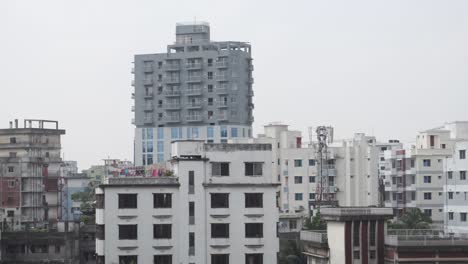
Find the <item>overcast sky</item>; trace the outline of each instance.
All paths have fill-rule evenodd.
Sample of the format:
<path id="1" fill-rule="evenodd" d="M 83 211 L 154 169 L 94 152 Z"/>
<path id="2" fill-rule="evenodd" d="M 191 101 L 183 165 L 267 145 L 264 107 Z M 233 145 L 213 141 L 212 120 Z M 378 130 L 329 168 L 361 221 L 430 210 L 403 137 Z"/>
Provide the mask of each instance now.
<path id="1" fill-rule="evenodd" d="M 175 0 L 120 1 L 116 0 L 42 1 L 0 0 L 0 127 L 7 128 L 9 119 L 37 118 L 58 120 L 67 133 L 63 139 L 63 150 L 66 159 L 77 160 L 81 170 L 104 159 L 110 157 L 133 160 L 133 144 L 131 68 L 134 54 L 164 52 L 167 45 L 175 40 L 175 23 L 183 21 L 208 21 L 211 25 L 212 40 L 248 41 L 252 44 L 254 63 L 255 118 L 254 133 L 261 133 L 263 125 L 273 121 L 283 121 L 293 128 L 307 132 L 307 127 L 325 124 L 334 126 L 337 138 L 351 138 L 356 131 L 374 135 L 380 140 L 395 138 L 411 142 L 418 131 L 434 127 L 451 120 L 468 120 L 468 1 L 391 0 L 294 1 L 250 0 L 223 1 Z"/>

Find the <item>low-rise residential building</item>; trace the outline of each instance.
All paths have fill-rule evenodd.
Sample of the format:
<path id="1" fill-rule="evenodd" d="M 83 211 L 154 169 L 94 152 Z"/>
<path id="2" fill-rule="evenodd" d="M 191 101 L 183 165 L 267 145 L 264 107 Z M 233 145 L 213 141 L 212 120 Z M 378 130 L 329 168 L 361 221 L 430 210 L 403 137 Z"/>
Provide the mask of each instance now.
<path id="1" fill-rule="evenodd" d="M 207 144 L 202 141 L 178 141 L 172 144 L 172 176 L 144 177 L 116 177 L 108 178 L 107 182 L 96 189 L 96 252 L 98 256 L 98 263 L 154 263 L 158 264 L 179 263 L 256 263 L 275 263 L 279 249 L 277 234 L 278 210 L 275 203 L 277 185 L 271 178 L 271 144 Z"/>

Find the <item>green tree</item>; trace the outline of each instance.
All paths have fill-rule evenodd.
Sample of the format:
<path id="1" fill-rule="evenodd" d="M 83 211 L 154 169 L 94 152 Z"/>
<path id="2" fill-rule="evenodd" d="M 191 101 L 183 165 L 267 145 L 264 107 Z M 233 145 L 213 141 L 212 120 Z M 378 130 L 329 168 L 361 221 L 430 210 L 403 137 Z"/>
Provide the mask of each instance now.
<path id="1" fill-rule="evenodd" d="M 432 219 L 421 211 L 419 208 L 412 208 L 405 212 L 397 221 L 391 223 L 390 222 L 388 227 L 391 229 L 429 229 L 432 223 Z"/>
<path id="2" fill-rule="evenodd" d="M 305 221 L 304 226 L 304 229 L 309 230 L 326 230 L 326 223 L 321 217 L 320 210 L 317 210 L 316 214 L 312 217 L 312 220 L 309 216 Z"/>
<path id="3" fill-rule="evenodd" d="M 95 187 L 92 183 L 88 183 L 90 184 L 83 190 L 85 191 L 74 193 L 72 194 L 71 199 L 76 202 L 81 202 L 80 209 L 81 212 L 83 213 L 81 217 L 80 221 L 85 223 L 88 224 L 94 224 L 94 222 L 95 216 L 94 218 L 95 204 L 96 199 L 95 196 L 95 190 L 94 192 Z"/>

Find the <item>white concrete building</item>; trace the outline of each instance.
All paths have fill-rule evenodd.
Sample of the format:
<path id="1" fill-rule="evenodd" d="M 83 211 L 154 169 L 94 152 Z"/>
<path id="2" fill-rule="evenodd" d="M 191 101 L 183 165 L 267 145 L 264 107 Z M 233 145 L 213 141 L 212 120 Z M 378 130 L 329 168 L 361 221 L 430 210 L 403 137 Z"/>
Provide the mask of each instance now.
<path id="1" fill-rule="evenodd" d="M 309 209 L 314 206 L 318 194 L 317 185 L 319 177 L 319 161 L 317 161 L 317 151 L 315 143 L 303 144 L 301 132 L 288 130 L 288 126 L 281 124 L 271 124 L 265 126 L 265 132 L 254 139 L 249 139 L 250 142 L 263 143 L 268 143 L 272 145 L 273 162 L 272 173 L 273 180 L 282 183 L 278 195 L 279 204 L 282 213 L 299 213 L 305 215 L 309 214 Z M 336 141 L 329 145 L 327 154 L 329 162 L 323 165 L 321 174 L 328 178 L 329 189 L 323 191 L 328 200 L 323 203 L 344 206 L 367 206 L 378 205 L 379 153 L 375 138 L 357 133 L 353 139 Z"/>
<path id="2" fill-rule="evenodd" d="M 452 199 L 448 199 L 449 194 L 455 200 L 457 190 L 463 189 L 463 180 L 455 180 L 455 175 L 460 179 L 459 172 L 464 170 L 463 160 L 457 159 L 456 149 L 464 148 L 463 144 L 457 145 L 462 139 L 468 139 L 468 122 L 452 122 L 443 126 L 421 132 L 417 136 L 415 145 L 409 149 L 393 149 L 385 152 L 386 165 L 385 176 L 385 207 L 393 207 L 396 211 L 397 215 L 403 213 L 406 208 L 419 208 L 432 218 L 434 225 L 441 227 L 449 218 L 454 217 L 455 212 L 463 213 L 464 206 L 458 208 L 458 202 L 453 201 L 453 206 L 450 210 L 446 204 L 451 204 Z M 444 203 L 446 212 L 452 210 L 452 214 L 444 212 Z M 459 198 L 463 199 L 463 192 Z"/>
<path id="3" fill-rule="evenodd" d="M 467 219 L 468 209 L 468 182 L 467 178 L 468 164 L 468 160 L 466 156 L 468 148 L 468 140 L 456 141 L 452 151 L 453 155 L 446 160 L 446 183 L 444 186 L 444 203 L 445 201 L 444 209 L 445 215 L 444 219 L 445 227 L 449 232 L 468 232 L 468 223 Z"/>
<path id="4" fill-rule="evenodd" d="M 238 263 L 254 264 L 265 263 L 275 263 L 279 249 L 277 234 L 278 211 L 275 201 L 277 186 L 271 179 L 271 144 L 207 144 L 202 141 L 179 141 L 172 144 L 172 168 L 175 176 L 167 177 L 141 177 L 111 178 L 96 190 L 97 196 L 96 223 L 97 223 L 96 248 L 99 263 L 152 263 L 159 264 L 180 263 L 215 264 Z"/>

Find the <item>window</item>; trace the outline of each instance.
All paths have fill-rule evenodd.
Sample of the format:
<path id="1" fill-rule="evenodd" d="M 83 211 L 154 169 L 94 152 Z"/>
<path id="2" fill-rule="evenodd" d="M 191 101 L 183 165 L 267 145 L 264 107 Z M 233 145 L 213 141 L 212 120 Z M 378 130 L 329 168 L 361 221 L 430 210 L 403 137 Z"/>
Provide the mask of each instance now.
<path id="1" fill-rule="evenodd" d="M 261 193 L 245 193 L 245 208 L 263 208 L 263 194 Z"/>
<path id="2" fill-rule="evenodd" d="M 295 220 L 289 220 L 289 228 L 292 229 L 296 229 L 297 227 L 297 221 Z"/>
<path id="3" fill-rule="evenodd" d="M 211 208 L 229 208 L 229 193 L 211 193 Z"/>
<path id="4" fill-rule="evenodd" d="M 164 139 L 164 128 L 162 127 L 158 127 L 157 132 L 157 138 L 160 139 Z M 153 130 L 150 129 L 147 130 L 148 132 Z"/>
<path id="5" fill-rule="evenodd" d="M 370 250 L 369 253 L 369 258 L 372 259 L 376 259 L 376 251 L 374 250 Z"/>
<path id="6" fill-rule="evenodd" d="M 245 226 L 245 237 L 248 238 L 262 238 L 263 236 L 263 223 L 246 223 Z"/>
<path id="7" fill-rule="evenodd" d="M 191 256 L 195 255 L 195 233 L 193 232 L 189 232 L 189 255 Z"/>
<path id="8" fill-rule="evenodd" d="M 459 150 L 459 159 L 466 159 L 466 150 Z"/>
<path id="9" fill-rule="evenodd" d="M 316 181 L 316 177 L 314 176 L 309 176 L 309 182 L 311 183 L 315 183 Z"/>
<path id="10" fill-rule="evenodd" d="M 211 224 L 211 238 L 229 238 L 229 224 Z"/>
<path id="11" fill-rule="evenodd" d="M 448 214 L 448 218 L 449 220 L 453 220 L 454 216 L 454 213 L 453 212 L 449 212 Z"/>
<path id="12" fill-rule="evenodd" d="M 460 221 L 462 222 L 466 222 L 467 220 L 467 213 L 466 212 L 464 213 L 460 213 Z"/>
<path id="13" fill-rule="evenodd" d="M 189 181 L 189 189 L 188 193 L 190 194 L 194 194 L 194 176 L 195 178 L 194 173 L 194 171 L 189 171 L 188 175 Z"/>
<path id="14" fill-rule="evenodd" d="M 137 238 L 137 225 L 119 225 L 119 240 L 136 240 Z"/>
<path id="15" fill-rule="evenodd" d="M 431 160 L 429 159 L 424 159 L 423 162 L 423 166 L 426 167 L 430 167 L 431 165 Z"/>
<path id="16" fill-rule="evenodd" d="M 229 254 L 211 254 L 211 264 L 229 264 Z"/>
<path id="17" fill-rule="evenodd" d="M 174 139 L 182 139 L 182 128 L 178 128 L 174 127 L 175 128 L 171 128 L 171 138 Z"/>
<path id="18" fill-rule="evenodd" d="M 314 193 L 309 193 L 309 199 L 311 200 L 315 200 L 316 194 Z"/>
<path id="19" fill-rule="evenodd" d="M 425 192 L 424 195 L 424 200 L 431 200 L 432 198 L 432 193 L 428 192 Z"/>
<path id="20" fill-rule="evenodd" d="M 453 177 L 453 172 L 452 171 L 448 171 L 447 173 L 448 179 L 452 179 Z"/>
<path id="21" fill-rule="evenodd" d="M 172 236 L 171 224 L 154 224 L 153 227 L 153 238 L 156 239 L 170 239 Z"/>
<path id="22" fill-rule="evenodd" d="M 209 138 L 213 138 L 214 136 L 214 128 L 212 127 L 207 127 L 207 137 Z"/>
<path id="23" fill-rule="evenodd" d="M 302 160 L 298 159 L 295 159 L 294 162 L 294 167 L 302 167 Z"/>
<path id="24" fill-rule="evenodd" d="M 8 168 L 8 172 L 11 172 L 9 173 L 14 172 L 14 167 L 13 166 L 9 166 Z"/>
<path id="25" fill-rule="evenodd" d="M 263 254 L 258 254 L 259 253 L 255 254 L 246 254 L 245 257 L 245 263 L 248 264 L 263 264 Z"/>
<path id="26" fill-rule="evenodd" d="M 154 258 L 154 264 L 172 264 L 172 255 L 155 255 Z"/>
<path id="27" fill-rule="evenodd" d="M 135 264 L 139 263 L 137 262 L 138 260 L 138 256 L 134 255 L 129 256 L 129 255 L 125 256 L 119 256 L 119 264 Z"/>
<path id="28" fill-rule="evenodd" d="M 304 200 L 303 199 L 303 194 L 301 193 L 295 193 L 295 200 L 300 201 Z"/>
<path id="29" fill-rule="evenodd" d="M 157 194 L 153 194 L 153 202 L 154 208 L 171 208 L 172 206 L 172 194 L 170 193 L 155 193 Z"/>
<path id="30" fill-rule="evenodd" d="M 460 171 L 460 180 L 466 180 L 466 171 Z"/>
<path id="31" fill-rule="evenodd" d="M 213 162 L 212 165 L 212 176 L 229 176 L 229 163 L 227 162 Z"/>
<path id="32" fill-rule="evenodd" d="M 213 98 L 208 98 L 208 105 L 211 106 L 213 105 Z"/>
<path id="33" fill-rule="evenodd" d="M 195 223 L 195 202 L 191 201 L 193 202 L 189 202 L 189 225 L 194 225 Z"/>
<path id="34" fill-rule="evenodd" d="M 223 126 L 222 126 L 220 131 L 221 137 L 227 137 L 228 135 L 227 131 L 227 127 Z"/>
<path id="35" fill-rule="evenodd" d="M 426 216 L 430 216 L 431 218 L 432 214 L 432 209 L 424 209 L 424 213 Z"/>
<path id="36" fill-rule="evenodd" d="M 9 152 L 9 157 L 12 158 L 16 158 L 17 154 L 16 152 Z"/>
<path id="37" fill-rule="evenodd" d="M 411 168 L 414 168 L 415 164 L 415 160 L 413 158 L 412 160 L 411 158 L 410 163 Z"/>
<path id="38" fill-rule="evenodd" d="M 55 253 L 58 254 L 60 253 L 60 245 L 55 245 Z"/>
<path id="39" fill-rule="evenodd" d="M 207 87 L 208 92 L 211 93 L 213 92 L 213 85 L 209 84 Z"/>
<path id="40" fill-rule="evenodd" d="M 246 162 L 245 165 L 245 175 L 248 176 L 261 176 L 263 175 L 262 171 L 263 167 L 263 163 L 261 162 Z"/>
<path id="41" fill-rule="evenodd" d="M 121 209 L 130 209 L 137 208 L 137 194 L 118 194 L 118 208 Z"/>
<path id="42" fill-rule="evenodd" d="M 316 162 L 314 159 L 309 159 L 309 166 L 315 166 Z"/>
<path id="43" fill-rule="evenodd" d="M 370 221 L 369 224 L 369 242 L 370 246 L 375 246 L 376 242 L 376 221 Z"/>
<path id="44" fill-rule="evenodd" d="M 295 176 L 294 179 L 295 184 L 302 184 L 302 176 Z"/>
<path id="45" fill-rule="evenodd" d="M 453 192 L 448 192 L 448 199 L 453 199 Z"/>
<path id="46" fill-rule="evenodd" d="M 213 78 L 213 72 L 208 72 L 207 74 L 208 80 L 212 80 Z"/>
<path id="47" fill-rule="evenodd" d="M 431 183 L 431 176 L 424 176 L 424 183 Z"/>
<path id="48" fill-rule="evenodd" d="M 192 130 L 192 138 L 196 139 L 199 138 L 199 129 L 197 127 L 193 127 Z"/>
<path id="49" fill-rule="evenodd" d="M 8 210 L 7 213 L 7 217 L 14 217 L 14 211 L 12 210 Z"/>
<path id="50" fill-rule="evenodd" d="M 353 225 L 353 240 L 354 246 L 359 246 L 360 244 L 360 223 L 358 222 L 354 222 Z"/>
<path id="51" fill-rule="evenodd" d="M 238 137 L 238 128 L 234 127 L 232 127 L 231 130 L 231 137 L 236 138 L 234 137 Z"/>
<path id="52" fill-rule="evenodd" d="M 11 137 L 10 140 L 10 144 L 14 144 L 18 141 L 16 141 L 16 137 Z"/>
<path id="53" fill-rule="evenodd" d="M 360 259 L 360 251 L 358 250 L 354 251 L 353 252 L 353 258 L 356 259 Z"/>

